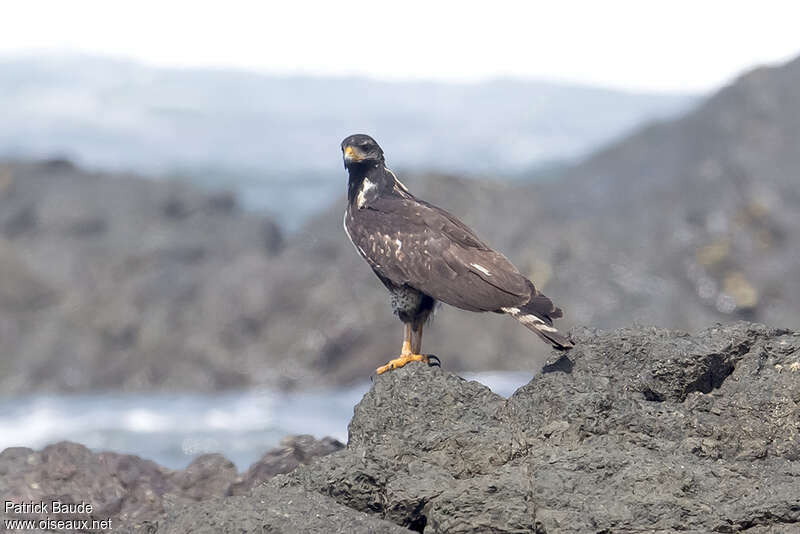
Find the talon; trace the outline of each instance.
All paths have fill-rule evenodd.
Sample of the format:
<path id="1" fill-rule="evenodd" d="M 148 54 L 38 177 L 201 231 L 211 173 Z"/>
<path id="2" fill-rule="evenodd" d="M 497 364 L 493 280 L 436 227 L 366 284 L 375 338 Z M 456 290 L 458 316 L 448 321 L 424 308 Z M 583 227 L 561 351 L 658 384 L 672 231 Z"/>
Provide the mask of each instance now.
<path id="1" fill-rule="evenodd" d="M 428 363 L 428 356 L 420 354 L 404 354 L 399 357 L 389 361 L 388 363 L 376 369 L 376 374 L 380 375 L 388 371 L 400 368 L 413 361 L 419 361 Z"/>
<path id="2" fill-rule="evenodd" d="M 436 356 L 431 354 L 432 355 L 427 355 L 428 361 L 428 365 L 432 367 L 434 366 L 439 367 L 441 367 L 441 363 L 440 359 Z"/>

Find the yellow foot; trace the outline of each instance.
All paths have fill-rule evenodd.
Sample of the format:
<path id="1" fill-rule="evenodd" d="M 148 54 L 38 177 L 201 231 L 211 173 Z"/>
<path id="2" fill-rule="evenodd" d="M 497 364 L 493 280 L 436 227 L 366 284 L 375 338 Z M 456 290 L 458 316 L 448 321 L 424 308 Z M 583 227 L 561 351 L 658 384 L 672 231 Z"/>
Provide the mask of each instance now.
<path id="1" fill-rule="evenodd" d="M 376 373 L 380 375 L 390 370 L 396 369 L 405 366 L 408 362 L 419 361 L 429 363 L 429 359 L 427 355 L 417 354 L 407 354 L 391 360 L 386 364 L 376 369 Z"/>

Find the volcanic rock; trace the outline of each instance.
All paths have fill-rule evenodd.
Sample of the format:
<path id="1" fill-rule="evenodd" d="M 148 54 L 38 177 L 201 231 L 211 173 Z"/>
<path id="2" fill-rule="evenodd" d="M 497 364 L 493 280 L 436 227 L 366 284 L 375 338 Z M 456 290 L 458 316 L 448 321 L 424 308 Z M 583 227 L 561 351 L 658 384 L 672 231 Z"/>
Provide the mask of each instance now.
<path id="1" fill-rule="evenodd" d="M 270 487 L 301 487 L 324 494 L 351 508 L 424 532 L 736 532 L 758 527 L 777 533 L 800 530 L 800 334 L 753 324 L 739 323 L 714 327 L 694 335 L 655 328 L 635 327 L 606 332 L 581 329 L 572 333 L 577 348 L 552 359 L 544 371 L 506 400 L 478 383 L 467 381 L 441 370 L 413 364 L 380 377 L 358 406 L 350 426 L 348 449 L 270 481 Z"/>
<path id="2" fill-rule="evenodd" d="M 13 503 L 38 502 L 89 503 L 92 507 L 92 518 L 111 518 L 115 531 L 120 527 L 146 530 L 156 524 L 170 507 L 248 491 L 276 474 L 289 472 L 299 465 L 312 463 L 318 457 L 343 448 L 342 444 L 328 436 L 319 441 L 308 435 L 286 437 L 279 447 L 268 452 L 246 472 L 240 476 L 232 463 L 219 454 L 207 454 L 194 459 L 186 469 L 173 471 L 136 456 L 109 452 L 94 453 L 84 446 L 76 443 L 64 442 L 51 445 L 40 451 L 19 447 L 6 449 L 0 455 L 0 494 Z M 20 517 L 40 520 L 49 517 L 64 518 L 50 514 L 24 514 Z"/>
<path id="3" fill-rule="evenodd" d="M 640 326 L 610 331 L 575 329 L 570 333 L 577 347 L 565 354 L 554 353 L 542 371 L 506 400 L 483 385 L 416 362 L 377 377 L 372 388 L 355 408 L 347 447 L 257 485 L 253 474 L 285 471 L 338 447 L 334 442 L 300 437 L 284 442 L 285 449 L 266 454 L 265 463 L 236 478 L 231 464 L 218 455 L 203 456 L 182 472 L 171 472 L 135 457 L 108 453 L 96 455 L 76 444 L 58 444 L 38 453 L 25 449 L 8 449 L 0 455 L 0 492 L 15 500 L 35 500 L 52 496 L 94 502 L 101 512 L 118 517 L 127 531 L 190 532 L 306 532 L 547 533 L 729 532 L 784 533 L 800 531 L 800 333 L 743 322 L 711 328 L 692 335 L 679 331 Z"/>

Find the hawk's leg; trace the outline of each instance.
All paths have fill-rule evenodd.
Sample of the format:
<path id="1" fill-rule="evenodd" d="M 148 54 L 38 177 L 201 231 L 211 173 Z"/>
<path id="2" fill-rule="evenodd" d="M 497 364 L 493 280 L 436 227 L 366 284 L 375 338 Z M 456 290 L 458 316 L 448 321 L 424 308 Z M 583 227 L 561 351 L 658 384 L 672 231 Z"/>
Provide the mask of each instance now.
<path id="1" fill-rule="evenodd" d="M 405 366 L 408 363 L 415 361 L 421 361 L 430 365 L 434 359 L 438 365 L 438 358 L 435 356 L 431 356 L 420 354 L 422 339 L 422 333 L 424 321 L 419 321 L 415 324 L 409 323 L 405 323 L 405 335 L 400 357 L 391 360 L 386 364 L 380 367 L 376 371 L 377 374 L 381 374 L 387 371 Z"/>

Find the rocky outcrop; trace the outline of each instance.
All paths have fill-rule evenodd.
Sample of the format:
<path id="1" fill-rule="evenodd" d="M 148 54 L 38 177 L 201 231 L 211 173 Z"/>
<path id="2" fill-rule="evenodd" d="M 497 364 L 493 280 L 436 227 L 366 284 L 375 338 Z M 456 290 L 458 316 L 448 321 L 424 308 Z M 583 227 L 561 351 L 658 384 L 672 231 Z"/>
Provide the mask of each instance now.
<path id="1" fill-rule="evenodd" d="M 572 332 L 577 348 L 565 355 L 555 356 L 533 380 L 506 400 L 487 388 L 438 369 L 414 364 L 378 377 L 373 388 L 358 405 L 349 428 L 348 449 L 276 478 L 239 502 L 247 510 L 282 491 L 302 489 L 323 495 L 348 508 L 425 533 L 558 532 L 797 532 L 800 525 L 800 334 L 743 323 L 715 327 L 692 336 L 676 331 L 638 327 L 607 332 L 582 329 Z M 192 506 L 209 517 L 230 510 L 230 500 Z M 185 510 L 178 518 L 165 521 L 166 532 L 184 532 L 192 525 Z"/>
<path id="2" fill-rule="evenodd" d="M 410 534 L 408 530 L 376 516 L 363 513 L 338 503 L 333 499 L 316 492 L 309 492 L 299 488 L 283 488 L 261 487 L 248 496 L 213 500 L 197 506 L 176 507 L 159 523 L 157 532 L 184 534 L 189 532 L 199 534 L 215 534 L 232 532 L 243 533 L 252 533 L 357 534 Z M 147 524 L 140 527 L 127 527 L 125 532 L 147 532 Z"/>
<path id="3" fill-rule="evenodd" d="M 268 453 L 260 466 L 234 481 L 235 471 L 223 458 L 213 455 L 201 458 L 182 472 L 170 473 L 148 462 L 113 454 L 93 455 L 78 445 L 62 444 L 40 452 L 10 448 L 0 456 L 3 494 L 26 499 L 63 494 L 92 501 L 125 518 L 128 530 L 144 531 L 157 520 L 159 532 L 352 532 L 501 533 L 536 532 L 540 533 L 797 532 L 800 524 L 800 334 L 741 322 L 692 334 L 641 326 L 613 331 L 573 330 L 574 351 L 554 355 L 540 374 L 506 400 L 475 381 L 466 381 L 444 370 L 415 363 L 377 377 L 372 388 L 355 408 L 347 447 L 257 485 L 248 481 L 250 474 L 290 470 L 310 455 L 327 453 L 337 445 L 297 437 L 285 450 Z"/>
<path id="4" fill-rule="evenodd" d="M 343 448 L 342 444 L 331 438 L 316 439 L 307 435 L 286 437 L 278 447 L 269 451 L 240 476 L 231 461 L 218 454 L 206 454 L 195 459 L 186 469 L 173 471 L 136 456 L 109 452 L 93 453 L 83 445 L 67 442 L 58 443 L 37 451 L 20 447 L 7 449 L 0 454 L 0 495 L 16 503 L 58 500 L 62 502 L 91 504 L 93 518 L 111 518 L 116 527 L 141 528 L 156 524 L 170 506 L 248 492 L 276 474 L 286 473 L 319 457 Z M 44 518 L 48 514 L 22 514 L 21 517 Z"/>

